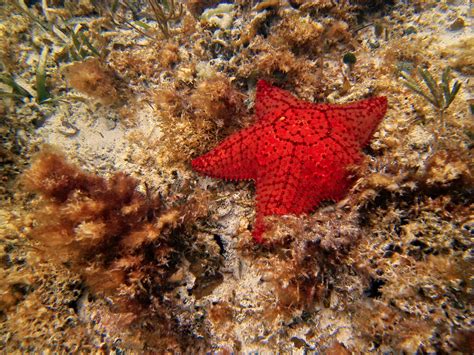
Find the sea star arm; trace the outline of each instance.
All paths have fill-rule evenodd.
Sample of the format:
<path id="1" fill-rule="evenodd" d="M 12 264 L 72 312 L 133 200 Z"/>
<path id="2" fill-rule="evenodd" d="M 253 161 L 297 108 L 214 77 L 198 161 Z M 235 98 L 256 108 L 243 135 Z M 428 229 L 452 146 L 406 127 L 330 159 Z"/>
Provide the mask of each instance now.
<path id="1" fill-rule="evenodd" d="M 300 149 L 292 149 L 291 154 L 281 157 L 268 164 L 267 168 L 259 174 L 256 180 L 257 212 L 256 219 L 252 234 L 258 242 L 262 242 L 262 235 L 266 229 L 264 217 L 270 215 L 300 214 L 309 211 L 320 202 L 321 198 L 318 187 L 313 185 L 313 169 L 308 170 L 308 164 L 313 163 L 306 159 L 300 159 L 302 155 Z"/>
<path id="2" fill-rule="evenodd" d="M 263 80 L 259 80 L 257 84 L 255 106 L 255 111 L 258 121 L 270 121 L 285 115 L 285 113 L 288 109 L 303 106 L 308 107 L 310 104 L 297 99 L 287 91 L 274 86 L 272 86 Z"/>
<path id="3" fill-rule="evenodd" d="M 347 166 L 357 162 L 360 158 L 360 153 L 335 142 L 331 137 L 322 140 L 317 144 L 307 147 L 301 145 L 285 150 L 288 154 L 275 160 L 267 165 L 267 169 L 258 175 L 256 182 L 257 206 L 257 215 L 253 231 L 253 235 L 257 242 L 261 242 L 266 228 L 264 217 L 270 215 L 278 215 L 293 214 L 298 215 L 311 212 L 322 200 L 338 200 L 342 198 L 351 184 L 351 180 L 348 175 Z"/>
<path id="4" fill-rule="evenodd" d="M 255 166 L 255 155 L 256 146 L 254 141 L 256 136 L 257 127 L 253 126 L 242 130 L 228 137 L 216 147 L 203 156 L 193 159 L 191 163 L 194 170 L 212 177 L 233 180 L 245 180 L 256 178 Z"/>
<path id="5" fill-rule="evenodd" d="M 256 179 L 256 196 L 257 196 L 255 225 L 254 223 L 252 234 L 257 242 L 262 242 L 263 238 L 262 236 L 266 229 L 266 225 L 264 219 L 265 216 L 274 215 L 282 215 L 292 213 L 293 207 L 292 203 L 297 198 L 300 191 L 299 184 L 291 175 L 285 175 L 269 174 Z"/>
<path id="6" fill-rule="evenodd" d="M 352 142 L 357 143 L 359 147 L 363 147 L 368 143 L 379 123 L 385 115 L 387 108 L 387 101 L 386 97 L 375 97 L 368 99 L 359 101 L 352 103 L 340 105 L 317 105 L 318 109 L 325 112 L 327 118 L 332 127 L 333 137 L 341 141 Z"/>

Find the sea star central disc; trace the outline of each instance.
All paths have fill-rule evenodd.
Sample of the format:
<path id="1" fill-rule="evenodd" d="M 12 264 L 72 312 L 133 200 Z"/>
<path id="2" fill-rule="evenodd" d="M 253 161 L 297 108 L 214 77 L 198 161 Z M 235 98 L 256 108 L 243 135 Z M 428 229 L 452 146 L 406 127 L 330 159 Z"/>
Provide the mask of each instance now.
<path id="1" fill-rule="evenodd" d="M 212 177 L 236 180 L 252 179 L 256 182 L 257 205 L 257 214 L 253 234 L 256 241 L 261 242 L 265 228 L 264 217 L 270 215 L 300 214 L 309 212 L 325 199 L 337 200 L 343 197 L 351 183 L 347 167 L 360 161 L 361 157 L 361 150 L 369 141 L 387 109 L 387 97 L 377 97 L 341 105 L 315 104 L 299 100 L 290 93 L 260 80 L 257 85 L 256 101 L 255 105 L 257 120 L 255 124 L 228 137 L 215 148 L 206 154 L 193 160 L 192 165 L 195 170 Z"/>

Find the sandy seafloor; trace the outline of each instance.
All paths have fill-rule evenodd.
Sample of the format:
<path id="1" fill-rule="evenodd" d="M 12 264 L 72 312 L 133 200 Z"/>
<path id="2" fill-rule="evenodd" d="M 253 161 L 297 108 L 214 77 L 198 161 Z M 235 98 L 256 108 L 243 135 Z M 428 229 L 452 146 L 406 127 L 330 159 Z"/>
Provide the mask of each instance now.
<path id="1" fill-rule="evenodd" d="M 7 353 L 51 351 L 56 352 L 157 353 L 246 352 L 389 353 L 474 353 L 472 301 L 473 223 L 473 107 L 474 39 L 472 29 L 473 8 L 469 1 L 241 1 L 218 7 L 219 1 L 187 1 L 176 20 L 169 20 L 169 34 L 161 31 L 147 1 L 114 1 L 11 1 L 1 1 L 0 48 L 2 71 L 0 111 L 1 147 L 0 264 L 0 349 Z M 257 245 L 250 236 L 255 214 L 255 189 L 252 182 L 232 182 L 204 177 L 192 171 L 190 160 L 206 152 L 228 135 L 252 123 L 256 80 L 264 79 L 311 102 L 344 103 L 380 94 L 388 97 L 389 109 L 364 154 L 354 185 L 342 201 L 324 203 L 309 215 L 272 218 L 265 245 Z M 462 87 L 442 115 L 431 103 L 402 84 L 400 70 L 408 71 L 430 95 L 415 69 L 426 67 L 438 83 L 446 66 Z M 101 186 L 112 191 L 108 198 L 74 185 L 80 170 L 60 170 L 66 160 L 84 171 L 90 185 L 94 175 L 108 179 L 120 172 L 136 179 L 137 203 L 116 200 L 112 181 Z M 51 99 L 39 103 L 37 72 L 43 48 L 48 47 L 45 67 L 46 89 Z M 52 199 L 52 186 L 70 191 L 67 199 Z M 95 50 L 82 42 L 80 57 L 72 55 L 83 35 Z M 20 95 L 5 78 L 11 78 L 29 93 Z M 342 57 L 354 53 L 357 62 L 345 65 Z M 160 201 L 154 210 L 146 203 L 159 194 Z M 49 163 L 47 154 L 57 154 L 62 163 Z M 114 230 L 120 221 L 109 216 L 123 216 L 126 225 Z M 135 187 L 132 179 L 121 190 Z"/>

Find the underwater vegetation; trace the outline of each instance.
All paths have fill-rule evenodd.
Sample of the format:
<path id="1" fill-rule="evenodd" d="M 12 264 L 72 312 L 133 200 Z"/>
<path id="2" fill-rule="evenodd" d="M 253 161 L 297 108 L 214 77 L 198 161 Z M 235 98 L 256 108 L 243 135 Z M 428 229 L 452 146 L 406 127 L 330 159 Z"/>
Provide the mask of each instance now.
<path id="1" fill-rule="evenodd" d="M 49 49 L 46 46 L 41 53 L 36 71 L 36 79 L 35 84 L 36 88 L 35 93 L 35 99 L 38 104 L 41 104 L 46 102 L 50 99 L 51 95 L 46 85 L 46 78 L 45 67 Z M 19 84 L 15 80 L 12 76 L 6 73 L 2 73 L 0 76 L 0 82 L 8 86 L 11 90 L 10 92 L 2 90 L 0 90 L 0 97 L 7 98 L 24 99 L 31 98 L 33 95 Z"/>
<path id="2" fill-rule="evenodd" d="M 7 352 L 177 352 L 472 353 L 472 211 L 474 182 L 471 133 L 474 125 L 469 109 L 471 100 L 472 46 L 468 31 L 469 9 L 464 1 L 329 1 L 283 0 L 222 2 L 213 0 L 166 1 L 139 0 L 17 1 L 0 2 L 0 173 L 0 350 Z M 257 244 L 252 237 L 258 193 L 249 182 L 226 182 L 198 176 L 190 163 L 238 131 L 250 129 L 259 110 L 257 88 L 259 79 L 306 102 L 337 106 L 383 94 L 390 100 L 387 113 L 360 154 L 360 160 L 345 171 L 353 182 L 338 202 L 323 201 L 306 215 L 272 215 L 265 220 L 265 244 Z M 409 88 L 400 79 L 401 67 L 406 78 Z"/>
<path id="3" fill-rule="evenodd" d="M 451 88 L 450 68 L 448 66 L 443 72 L 441 79 L 439 83 L 433 78 L 429 71 L 418 67 L 418 75 L 422 78 L 424 83 L 429 90 L 427 93 L 420 85 L 416 79 L 408 73 L 401 71 L 400 74 L 404 79 L 403 84 L 405 85 L 416 93 L 424 98 L 434 106 L 439 115 L 440 123 L 440 130 L 438 130 L 442 136 L 444 132 L 445 128 L 444 113 L 448 109 L 461 87 L 461 84 L 456 80 Z M 436 141 L 439 141 L 439 134 L 436 134 Z"/>
<path id="4" fill-rule="evenodd" d="M 425 92 L 420 86 L 416 79 L 403 71 L 399 74 L 405 79 L 404 84 L 405 85 L 416 93 L 420 95 L 430 102 L 435 108 L 441 112 L 446 110 L 451 104 L 459 90 L 461 85 L 457 80 L 451 89 L 450 84 L 450 69 L 448 66 L 443 72 L 441 82 L 437 83 L 429 72 L 429 71 L 418 67 L 418 73 L 429 90 L 429 93 Z"/>
<path id="5" fill-rule="evenodd" d="M 184 226 L 202 214 L 203 210 L 190 200 L 180 207 L 165 208 L 160 196 L 151 194 L 146 184 L 144 193 L 138 191 L 138 181 L 122 173 L 117 173 L 107 180 L 84 172 L 67 162 L 62 154 L 46 146 L 35 158 L 31 167 L 23 174 L 22 183 L 27 191 L 38 193 L 39 197 L 34 203 L 36 212 L 31 215 L 32 221 L 31 230 L 28 234 L 37 246 L 39 254 L 50 262 L 63 265 L 80 276 L 84 284 L 94 297 L 105 297 L 111 305 L 118 331 L 127 331 L 138 321 L 154 323 L 153 332 L 159 332 L 161 338 L 144 340 L 148 345 L 165 349 L 178 349 L 185 341 L 177 329 L 179 325 L 172 311 L 174 307 L 171 294 L 179 284 L 179 279 L 175 275 L 186 256 L 193 263 L 197 262 L 195 252 L 187 251 L 186 243 L 195 243 L 190 240 L 186 241 Z M 153 330 L 149 329 L 139 336 L 144 337 Z M 209 283 L 209 276 L 203 277 L 203 282 Z M 199 248 L 198 243 L 189 248 Z M 199 282 L 195 283 L 197 295 Z M 218 268 L 219 263 L 214 263 L 214 268 Z"/>
<path id="6" fill-rule="evenodd" d="M 103 105 L 110 105 L 116 103 L 119 99 L 116 81 L 113 72 L 103 64 L 96 58 L 89 58 L 83 61 L 71 63 L 63 67 L 63 72 L 66 80 L 70 86 L 82 93 L 101 102 Z"/>
<path id="7" fill-rule="evenodd" d="M 178 3 L 174 0 L 147 0 L 152 10 L 160 30 L 166 38 L 170 36 L 169 23 L 173 21 L 179 20 L 184 14 L 184 7 L 182 3 Z"/>

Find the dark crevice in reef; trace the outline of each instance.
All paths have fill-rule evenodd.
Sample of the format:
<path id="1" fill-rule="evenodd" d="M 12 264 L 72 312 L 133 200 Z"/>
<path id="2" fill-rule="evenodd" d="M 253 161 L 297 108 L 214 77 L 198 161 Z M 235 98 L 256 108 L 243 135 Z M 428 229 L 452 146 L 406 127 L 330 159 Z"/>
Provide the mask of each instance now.
<path id="1" fill-rule="evenodd" d="M 445 196 L 450 196 L 451 200 L 449 205 L 447 206 L 449 211 L 450 206 L 468 205 L 474 203 L 474 190 L 458 179 L 447 186 L 429 186 L 421 181 L 416 189 L 400 191 L 395 193 L 385 190 L 379 191 L 376 197 L 366 205 L 362 206 L 359 211 L 361 215 L 361 224 L 364 225 L 368 220 L 370 214 L 377 210 L 385 210 L 391 204 L 396 203 L 405 210 L 408 210 L 410 206 L 417 204 L 427 198 L 432 199 L 436 199 Z M 401 226 L 408 220 L 408 216 L 404 216 L 401 220 Z"/>
<path id="2" fill-rule="evenodd" d="M 381 279 L 371 279 L 369 282 L 369 286 L 363 292 L 366 297 L 373 298 L 378 298 L 382 296 L 380 289 L 385 283 L 385 281 Z"/>

